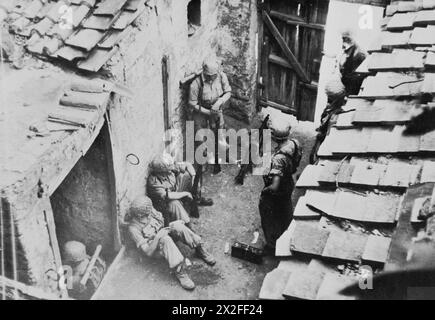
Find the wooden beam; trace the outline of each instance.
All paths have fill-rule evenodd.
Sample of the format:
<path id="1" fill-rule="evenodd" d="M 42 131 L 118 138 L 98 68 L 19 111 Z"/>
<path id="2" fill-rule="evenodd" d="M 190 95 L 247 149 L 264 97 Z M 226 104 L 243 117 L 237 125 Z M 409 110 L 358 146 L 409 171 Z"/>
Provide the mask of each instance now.
<path id="1" fill-rule="evenodd" d="M 58 300 L 62 298 L 52 293 L 48 293 L 37 287 L 30 286 L 20 282 L 12 280 L 3 276 L 0 276 L 0 287 L 1 289 L 5 288 L 6 294 L 6 299 L 21 299 L 52 300 Z M 18 292 L 18 298 L 15 294 L 15 292 Z"/>
<path id="2" fill-rule="evenodd" d="M 325 26 L 321 24 L 311 23 L 307 23 L 303 18 L 289 14 L 287 14 L 272 10 L 271 12 L 270 10 L 270 16 L 278 19 L 288 24 L 293 25 L 300 26 L 306 28 L 314 29 L 319 30 L 325 30 Z"/>
<path id="3" fill-rule="evenodd" d="M 262 13 L 263 20 L 269 29 L 283 51 L 293 68 L 296 73 L 302 82 L 310 82 L 308 77 L 304 70 L 291 51 L 287 44 L 285 40 L 282 36 L 270 17 L 264 10 Z"/>

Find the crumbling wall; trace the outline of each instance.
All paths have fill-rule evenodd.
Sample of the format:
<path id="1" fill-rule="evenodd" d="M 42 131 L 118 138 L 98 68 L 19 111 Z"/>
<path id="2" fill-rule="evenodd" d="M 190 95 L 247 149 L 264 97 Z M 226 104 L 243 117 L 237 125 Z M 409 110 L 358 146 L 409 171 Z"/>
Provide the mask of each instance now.
<path id="1" fill-rule="evenodd" d="M 193 36 L 188 37 L 187 10 L 188 0 L 158 0 L 149 2 L 146 12 L 135 22 L 134 31 L 120 43 L 120 52 L 112 58 L 110 69 L 111 75 L 114 79 L 127 85 L 134 93 L 132 98 L 115 96 L 110 109 L 111 130 L 114 154 L 114 162 L 117 185 L 118 208 L 123 216 L 132 198 L 137 194 L 145 191 L 145 182 L 147 171 L 147 165 L 153 156 L 164 149 L 163 139 L 164 135 L 162 68 L 162 57 L 167 56 L 169 71 L 169 100 L 171 127 L 177 129 L 183 129 L 186 89 L 180 87 L 180 80 L 200 70 L 205 56 L 222 53 L 223 47 L 219 47 L 220 39 L 223 39 L 218 20 L 220 5 L 217 1 L 201 1 L 201 16 L 202 26 L 198 28 Z M 177 154 L 182 153 L 183 139 L 178 135 L 174 149 Z M 125 158 L 131 153 L 137 155 L 140 160 L 140 165 L 134 165 Z"/>
<path id="2" fill-rule="evenodd" d="M 224 68 L 229 78 L 233 91 L 233 96 L 231 100 L 231 107 L 226 110 L 226 114 L 232 117 L 246 122 L 250 121 L 251 117 L 255 111 L 256 99 L 257 57 L 257 27 L 258 23 L 257 4 L 257 0 L 221 0 L 219 7 L 219 22 L 217 39 L 218 55 L 223 58 Z"/>

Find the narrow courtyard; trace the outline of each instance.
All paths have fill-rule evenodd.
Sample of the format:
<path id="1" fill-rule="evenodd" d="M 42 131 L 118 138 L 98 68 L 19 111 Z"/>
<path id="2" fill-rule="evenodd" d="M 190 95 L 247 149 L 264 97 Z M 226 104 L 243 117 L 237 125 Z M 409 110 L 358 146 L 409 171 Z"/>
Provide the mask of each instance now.
<path id="1" fill-rule="evenodd" d="M 239 167 L 235 165 L 227 165 L 219 175 L 211 175 L 208 171 L 204 178 L 203 196 L 214 198 L 214 206 L 201 208 L 200 218 L 194 220 L 194 228 L 204 239 L 210 252 L 215 256 L 217 263 L 214 267 L 209 267 L 194 256 L 192 251 L 186 247 L 181 245 L 182 250 L 192 263 L 188 271 L 197 287 L 192 293 L 181 288 L 174 276 L 170 275 L 167 264 L 163 259 L 157 260 L 144 258 L 133 248 L 127 249 L 125 254 L 115 263 L 93 299 L 101 300 L 114 299 L 136 300 L 149 299 L 157 300 L 166 299 L 238 299 L 257 299 L 265 275 L 278 265 L 279 260 L 275 258 L 265 257 L 261 265 L 254 264 L 231 256 L 231 249 L 226 253 L 226 247 L 231 246 L 236 240 L 245 243 L 261 248 L 264 240 L 261 228 L 260 219 L 257 205 L 260 192 L 263 187 L 263 181 L 261 176 L 248 175 L 243 186 L 234 184 L 234 177 L 238 174 Z M 292 131 L 292 136 L 300 141 L 306 151 L 298 171 L 301 172 L 308 162 L 308 155 L 314 139 L 314 132 L 312 124 L 302 122 L 295 125 Z M 252 244 L 255 231 L 260 234 L 257 243 Z M 293 205 L 297 202 L 298 192 L 294 192 Z"/>

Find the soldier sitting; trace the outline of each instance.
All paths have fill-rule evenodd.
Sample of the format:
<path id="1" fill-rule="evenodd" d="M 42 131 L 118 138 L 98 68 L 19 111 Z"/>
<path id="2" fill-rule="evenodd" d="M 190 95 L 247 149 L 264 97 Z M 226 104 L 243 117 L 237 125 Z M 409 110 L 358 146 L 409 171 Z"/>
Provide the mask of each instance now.
<path id="1" fill-rule="evenodd" d="M 195 285 L 186 272 L 185 268 L 184 257 L 174 242 L 178 240 L 188 245 L 190 248 L 195 249 L 197 256 L 210 265 L 214 265 L 216 262 L 212 256 L 203 248 L 201 237 L 196 234 L 185 225 L 184 221 L 179 220 L 171 222 L 168 227 L 164 228 L 164 220 L 162 214 L 153 208 L 151 200 L 147 196 L 143 195 L 136 198 L 132 204 L 129 213 L 129 224 L 128 231 L 137 248 L 148 257 L 152 257 L 159 254 L 165 258 L 169 265 L 170 269 L 174 270 L 176 277 L 184 289 L 189 290 L 193 290 Z"/>

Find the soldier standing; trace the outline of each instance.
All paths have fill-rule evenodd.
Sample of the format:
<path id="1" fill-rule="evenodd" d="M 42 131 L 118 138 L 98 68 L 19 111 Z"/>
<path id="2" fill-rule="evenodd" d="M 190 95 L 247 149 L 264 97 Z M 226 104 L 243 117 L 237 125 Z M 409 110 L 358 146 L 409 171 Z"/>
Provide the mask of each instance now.
<path id="1" fill-rule="evenodd" d="M 272 136 L 272 140 L 276 145 L 274 153 L 272 154 L 270 166 L 266 170 L 263 176 L 264 183 L 264 187 L 261 193 L 259 204 L 259 209 L 261 218 L 261 222 L 266 242 L 265 253 L 274 253 L 275 249 L 276 241 L 289 226 L 293 216 L 293 212 L 291 196 L 295 185 L 293 175 L 298 168 L 302 153 L 302 150 L 298 141 L 294 139 L 289 139 L 291 127 L 287 125 L 283 128 L 279 128 L 272 123 L 269 126 Z"/>

